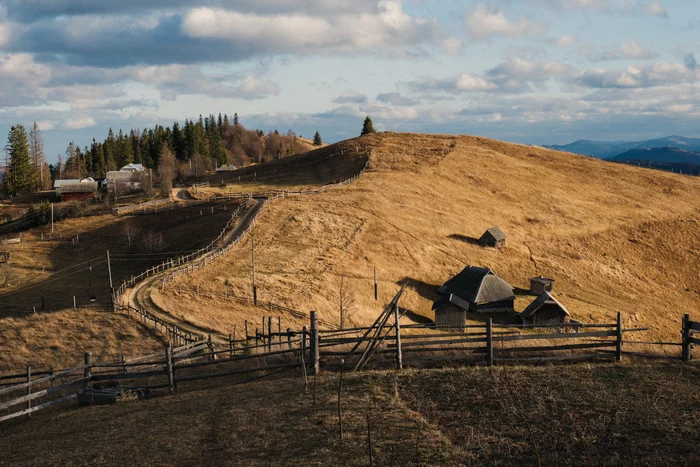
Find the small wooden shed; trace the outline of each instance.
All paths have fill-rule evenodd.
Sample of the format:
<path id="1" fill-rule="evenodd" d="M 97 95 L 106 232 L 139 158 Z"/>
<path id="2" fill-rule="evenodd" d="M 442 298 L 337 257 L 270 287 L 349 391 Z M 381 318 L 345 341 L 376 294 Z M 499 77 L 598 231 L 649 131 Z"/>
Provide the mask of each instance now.
<path id="1" fill-rule="evenodd" d="M 551 292 L 553 289 L 554 279 L 539 276 L 537 277 L 530 278 L 530 292 L 537 295 L 540 295 L 546 292 Z"/>
<path id="2" fill-rule="evenodd" d="M 485 232 L 478 240 L 479 245 L 483 246 L 499 248 L 505 246 L 506 240 L 506 236 L 504 232 L 498 227 L 492 227 Z"/>
<path id="3" fill-rule="evenodd" d="M 490 269 L 472 266 L 467 266 L 458 274 L 447 281 L 436 292 L 442 297 L 435 301 L 432 308 L 435 312 L 435 322 L 440 326 L 455 327 L 453 328 L 463 327 L 466 323 L 467 312 L 513 313 L 515 297 L 513 291 L 513 287 L 496 275 Z"/>
<path id="4" fill-rule="evenodd" d="M 565 323 L 572 317 L 567 309 L 548 292 L 545 292 L 536 298 L 520 315 L 523 324 L 548 324 Z"/>
<path id="5" fill-rule="evenodd" d="M 80 183 L 65 184 L 61 186 L 61 201 L 87 200 L 96 197 L 98 186 L 97 182 L 78 182 Z"/>

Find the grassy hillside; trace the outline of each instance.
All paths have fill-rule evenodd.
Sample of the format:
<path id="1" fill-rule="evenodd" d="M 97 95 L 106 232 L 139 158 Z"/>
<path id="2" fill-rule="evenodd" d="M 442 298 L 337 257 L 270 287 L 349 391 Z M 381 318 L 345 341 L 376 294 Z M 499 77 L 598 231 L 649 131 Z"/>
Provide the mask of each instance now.
<path id="1" fill-rule="evenodd" d="M 317 380 L 315 417 L 313 382 L 305 393 L 300 375 L 233 386 L 227 378 L 205 387 L 180 385 L 178 395 L 100 407 L 60 409 L 0 425 L 0 449 L 5 463 L 13 465 L 112 465 L 117 464 L 164 465 L 369 465 L 367 418 L 370 424 L 373 465 L 696 465 L 700 460 L 698 424 L 700 419 L 699 370 L 695 364 L 638 365 L 628 363 L 620 365 L 544 367 L 475 368 L 356 374 L 345 375 L 341 400 L 344 438 L 339 437 L 337 403 L 338 375 L 323 375 Z"/>
<path id="2" fill-rule="evenodd" d="M 92 352 L 94 361 L 105 362 L 119 361 L 122 355 L 129 357 L 148 355 L 162 350 L 165 344 L 154 336 L 145 326 L 126 316 L 88 309 L 80 309 L 46 313 L 31 314 L 25 317 L 8 317 L 0 318 L 0 374 L 11 374 L 23 371 L 28 364 L 36 370 L 46 370 L 50 365 L 55 369 L 75 367 L 82 364 L 84 352 Z"/>
<path id="3" fill-rule="evenodd" d="M 383 133 L 344 142 L 345 147 L 374 147 L 368 170 L 357 182 L 314 195 L 290 197 L 269 203 L 255 226 L 258 297 L 306 311 L 316 309 L 326 321 L 337 320 L 340 279 L 343 274 L 355 299 L 353 323 L 370 323 L 404 280 L 413 287 L 402 303 L 430 319 L 434 288 L 468 264 L 487 266 L 515 286 L 528 288 L 528 278 L 539 274 L 555 278 L 555 295 L 567 306 L 575 318 L 585 322 L 611 321 L 618 310 L 623 312 L 625 324 L 651 326 L 651 337 L 677 340 L 682 313 L 695 311 L 700 298 L 700 204 L 700 179 L 646 170 L 540 148 L 513 144 L 474 137 Z M 251 295 L 250 237 L 221 260 L 191 276 L 182 276 L 175 284 L 215 293 L 228 290 L 241 295 Z M 181 313 L 226 317 L 226 333 L 237 319 L 238 304 L 194 297 L 186 302 L 155 290 L 155 300 Z M 500 226 L 508 236 L 506 249 L 483 249 L 473 242 L 491 226 Z M 380 283 L 378 304 L 373 300 L 372 267 L 376 266 Z M 516 308 L 522 310 L 532 298 L 518 297 Z M 332 169 L 343 158 L 326 161 Z M 248 181 L 246 188 L 254 190 L 255 184 Z M 237 190 L 236 183 L 225 189 Z"/>

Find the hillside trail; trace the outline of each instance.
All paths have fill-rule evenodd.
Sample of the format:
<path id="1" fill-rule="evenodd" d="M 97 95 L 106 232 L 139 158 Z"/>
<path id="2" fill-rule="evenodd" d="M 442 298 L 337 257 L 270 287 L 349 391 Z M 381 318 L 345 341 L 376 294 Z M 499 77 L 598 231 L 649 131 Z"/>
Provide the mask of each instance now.
<path id="1" fill-rule="evenodd" d="M 137 284 L 127 293 L 127 304 L 138 309 L 146 309 L 152 314 L 167 323 L 177 326 L 183 331 L 198 335 L 211 335 L 212 339 L 223 342 L 228 342 L 228 336 L 221 335 L 217 331 L 176 318 L 153 302 L 150 295 L 150 291 L 162 283 L 164 276 L 170 274 L 174 271 L 189 266 L 183 265 L 155 275 L 148 279 Z M 253 197 L 253 204 L 245 213 L 237 224 L 225 238 L 219 249 L 224 247 L 242 237 L 263 206 L 267 198 L 261 197 Z M 202 256 L 199 259 L 209 256 L 217 249 Z"/>

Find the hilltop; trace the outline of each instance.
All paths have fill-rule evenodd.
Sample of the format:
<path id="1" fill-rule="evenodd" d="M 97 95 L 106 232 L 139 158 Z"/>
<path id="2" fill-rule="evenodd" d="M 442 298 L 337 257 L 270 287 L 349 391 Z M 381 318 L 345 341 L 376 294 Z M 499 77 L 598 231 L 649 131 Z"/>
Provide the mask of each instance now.
<path id="1" fill-rule="evenodd" d="M 327 321 L 337 322 L 340 281 L 343 276 L 354 299 L 352 323 L 369 324 L 403 281 L 412 287 L 402 305 L 431 320 L 434 289 L 467 264 L 487 266 L 516 287 L 527 288 L 529 276 L 542 275 L 556 278 L 555 295 L 583 322 L 609 321 L 621 310 L 626 324 L 651 327 L 650 336 L 677 339 L 682 314 L 696 309 L 700 294 L 700 241 L 699 208 L 700 179 L 631 167 L 541 148 L 507 143 L 477 137 L 384 133 L 353 139 L 296 157 L 299 164 L 321 151 L 345 149 L 344 158 L 371 148 L 368 168 L 356 182 L 305 196 L 292 196 L 269 203 L 255 225 L 257 297 L 306 311 L 314 309 Z M 243 296 L 251 296 L 250 237 L 244 240 L 221 260 L 191 275 L 178 277 L 173 287 L 198 288 L 204 294 L 231 292 Z M 192 317 L 227 333 L 250 312 L 236 302 L 186 294 L 186 299 L 168 289 L 153 292 L 153 299 L 159 306 L 185 319 Z M 506 249 L 482 249 L 473 241 L 489 227 L 500 226 L 508 236 Z M 375 265 L 379 279 L 379 302 L 374 301 L 372 276 Z M 515 308 L 521 310 L 528 304 L 528 297 L 518 297 Z M 336 167 L 343 157 L 324 161 L 326 169 Z M 299 178 L 311 170 L 318 174 L 318 164 L 300 171 Z M 245 190 L 255 191 L 256 181 L 246 181 Z M 259 183 L 265 188 L 275 184 L 273 180 Z M 235 182 L 224 189 L 239 189 Z"/>

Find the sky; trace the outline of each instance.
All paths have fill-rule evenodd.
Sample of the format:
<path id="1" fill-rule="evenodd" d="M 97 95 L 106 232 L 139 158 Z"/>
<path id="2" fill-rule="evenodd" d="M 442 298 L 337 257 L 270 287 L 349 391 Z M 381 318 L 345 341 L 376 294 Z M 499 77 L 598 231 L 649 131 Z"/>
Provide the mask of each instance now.
<path id="1" fill-rule="evenodd" d="M 0 135 L 4 138 L 13 124 L 39 122 L 50 163 L 73 141 L 81 146 L 105 138 L 109 128 L 129 130 L 220 113 L 237 114 L 246 128 L 290 130 L 308 137 L 318 130 L 326 143 L 359 135 L 365 115 L 370 115 L 377 130 L 479 135 L 528 144 L 564 144 L 578 139 L 639 140 L 668 135 L 700 136 L 700 40 L 700 3 L 696 0 L 497 0 L 475 1 L 439 0 L 119 0 L 0 0 Z"/>

